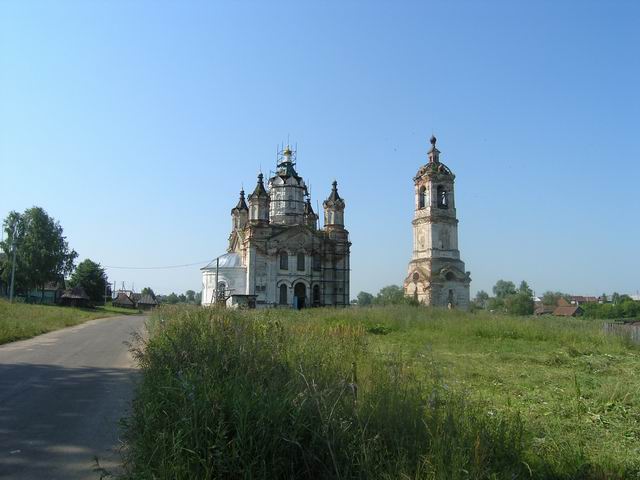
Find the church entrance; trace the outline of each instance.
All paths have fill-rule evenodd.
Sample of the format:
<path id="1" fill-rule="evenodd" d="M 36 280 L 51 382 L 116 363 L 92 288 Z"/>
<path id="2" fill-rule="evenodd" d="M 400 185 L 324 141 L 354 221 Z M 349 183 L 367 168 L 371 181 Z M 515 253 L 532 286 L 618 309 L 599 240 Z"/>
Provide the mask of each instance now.
<path id="1" fill-rule="evenodd" d="M 305 308 L 306 292 L 306 284 L 300 282 L 295 285 L 294 290 L 294 308 L 299 309 Z"/>

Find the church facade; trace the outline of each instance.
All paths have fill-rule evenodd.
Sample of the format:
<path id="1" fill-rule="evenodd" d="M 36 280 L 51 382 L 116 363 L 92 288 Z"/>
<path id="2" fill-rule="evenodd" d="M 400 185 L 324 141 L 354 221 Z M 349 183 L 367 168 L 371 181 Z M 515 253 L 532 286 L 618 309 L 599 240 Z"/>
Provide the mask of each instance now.
<path id="1" fill-rule="evenodd" d="M 323 202 L 324 225 L 321 230 L 318 225 L 318 215 L 313 211 L 308 189 L 303 179 L 296 171 L 296 153 L 288 146 L 278 153 L 277 169 L 265 187 L 263 174 L 259 174 L 254 191 L 246 198 L 242 190 L 237 205 L 231 210 L 232 226 L 227 252 L 202 269 L 202 304 L 225 303 L 230 306 L 303 308 L 325 306 L 345 306 L 349 305 L 350 271 L 350 249 L 349 234 L 344 225 L 345 201 L 340 197 L 335 180 L 328 198 Z"/>
<path id="2" fill-rule="evenodd" d="M 455 176 L 447 166 L 440 161 L 440 152 L 436 147 L 436 139 L 433 135 L 430 140 L 431 148 L 428 153 L 428 163 L 420 167 L 414 179 L 415 199 L 413 226 L 413 253 L 403 287 L 406 296 L 414 299 L 420 303 L 430 306 L 467 309 L 470 302 L 470 272 L 465 272 L 465 263 L 461 260 L 458 245 L 458 222 L 455 205 L 454 184 Z"/>

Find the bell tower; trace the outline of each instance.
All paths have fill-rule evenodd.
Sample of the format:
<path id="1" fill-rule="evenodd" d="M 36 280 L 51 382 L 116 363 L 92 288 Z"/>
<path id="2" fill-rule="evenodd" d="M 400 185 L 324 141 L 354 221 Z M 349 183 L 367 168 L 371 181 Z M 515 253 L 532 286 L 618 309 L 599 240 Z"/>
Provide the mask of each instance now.
<path id="1" fill-rule="evenodd" d="M 408 270 L 408 275 L 404 282 L 404 294 L 425 305 L 442 307 L 467 309 L 469 305 L 469 287 L 471 280 L 469 272 L 465 272 L 465 264 L 461 261 L 458 246 L 458 222 L 455 205 L 454 184 L 455 176 L 447 166 L 440 161 L 440 152 L 436 146 L 437 139 L 433 135 L 430 140 L 431 147 L 428 153 L 428 163 L 420 168 L 414 178 L 414 191 L 415 197 L 413 227 L 413 251 Z"/>

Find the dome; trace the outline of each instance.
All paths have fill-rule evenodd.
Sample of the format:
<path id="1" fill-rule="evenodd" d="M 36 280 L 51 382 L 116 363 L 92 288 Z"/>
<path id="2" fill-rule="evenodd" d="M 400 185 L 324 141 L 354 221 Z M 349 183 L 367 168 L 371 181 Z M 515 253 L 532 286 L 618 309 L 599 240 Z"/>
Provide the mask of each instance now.
<path id="1" fill-rule="evenodd" d="M 218 268 L 243 268 L 240 255 L 236 253 L 228 253 L 217 257 L 219 260 Z M 214 259 L 206 266 L 202 269 L 209 269 L 216 270 L 216 259 Z"/>

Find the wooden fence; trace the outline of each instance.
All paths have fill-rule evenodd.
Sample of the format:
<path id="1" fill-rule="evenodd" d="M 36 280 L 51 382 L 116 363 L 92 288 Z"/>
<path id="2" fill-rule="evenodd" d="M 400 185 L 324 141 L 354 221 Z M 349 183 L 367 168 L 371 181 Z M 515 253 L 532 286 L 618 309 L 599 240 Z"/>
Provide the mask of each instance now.
<path id="1" fill-rule="evenodd" d="M 604 323 L 604 333 L 611 334 L 623 336 L 627 336 L 632 342 L 640 344 L 640 325 L 634 325 L 619 323 Z"/>

